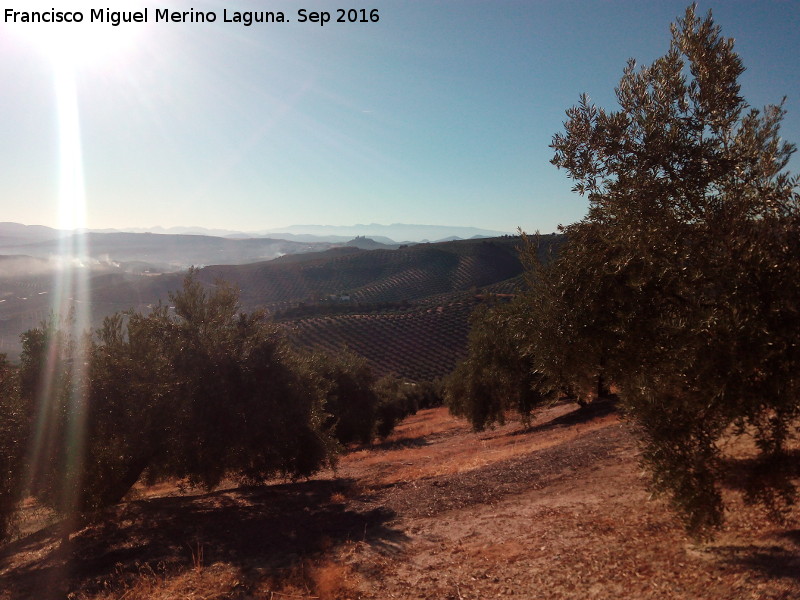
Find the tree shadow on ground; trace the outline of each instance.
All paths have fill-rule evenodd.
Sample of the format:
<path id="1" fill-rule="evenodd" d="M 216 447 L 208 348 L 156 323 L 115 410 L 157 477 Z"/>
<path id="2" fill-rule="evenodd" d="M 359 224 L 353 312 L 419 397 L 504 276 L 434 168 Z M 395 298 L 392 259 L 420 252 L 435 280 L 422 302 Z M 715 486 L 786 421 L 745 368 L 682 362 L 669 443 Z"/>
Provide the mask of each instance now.
<path id="1" fill-rule="evenodd" d="M 570 412 L 543 423 L 509 433 L 510 436 L 528 435 L 532 433 L 540 432 L 559 427 L 571 426 L 580 424 L 618 412 L 618 403 L 616 398 L 609 398 L 594 401 L 585 405 L 576 405 L 576 408 Z"/>
<path id="2" fill-rule="evenodd" d="M 746 500 L 757 501 L 766 499 L 765 508 L 778 524 L 786 515 L 781 511 L 788 506 L 781 500 L 781 492 L 788 490 L 787 484 L 800 475 L 800 451 L 792 450 L 778 462 L 773 464 L 761 457 L 749 457 L 745 458 L 725 457 L 722 483 L 725 488 L 742 493 Z M 775 534 L 776 540 L 772 545 L 735 545 L 721 546 L 714 549 L 723 561 L 735 565 L 744 566 L 769 578 L 782 578 L 792 580 L 795 584 L 800 583 L 800 529 L 792 529 Z M 769 500 L 775 500 L 775 505 L 770 504 Z"/>
<path id="3" fill-rule="evenodd" d="M 714 548 L 713 552 L 717 555 L 722 562 L 739 567 L 745 567 L 770 579 L 787 579 L 800 584 L 800 553 L 797 548 L 793 548 L 777 545 L 766 546 L 752 545 L 729 545 Z M 788 535 L 796 540 L 800 538 L 800 530 L 788 531 Z"/>
<path id="4" fill-rule="evenodd" d="M 731 457 L 723 457 L 723 484 L 728 488 L 746 492 L 757 484 L 779 484 L 800 477 L 800 450 L 790 450 L 777 462 L 771 462 L 768 457 L 749 457 L 745 458 Z"/>
<path id="5" fill-rule="evenodd" d="M 800 547 L 800 529 L 796 529 L 787 531 L 781 533 L 780 536 L 789 540 Z"/>
<path id="6" fill-rule="evenodd" d="M 301 482 L 260 487 L 246 487 L 191 496 L 160 498 L 129 502 L 109 510 L 102 519 L 75 534 L 66 546 L 58 546 L 57 528 L 39 532 L 10 544 L 0 559 L 0 568 L 9 567 L 10 557 L 23 550 L 32 556 L 28 563 L 10 569 L 0 577 L 0 589 L 10 590 L 11 600 L 62 598 L 74 591 L 100 592 L 113 577 L 140 572 L 144 565 L 164 571 L 191 567 L 201 549 L 205 565 L 220 562 L 230 563 L 241 570 L 245 585 L 256 583 L 265 570 L 278 571 L 295 567 L 314 555 L 352 541 L 363 541 L 389 552 L 398 549 L 407 539 L 403 533 L 387 526 L 395 514 L 383 508 L 361 511 L 349 509 L 343 498 L 353 489 L 353 480 L 338 479 Z"/>
<path id="7" fill-rule="evenodd" d="M 375 450 L 390 450 L 422 447 L 430 445 L 430 441 L 427 436 L 416 436 L 418 437 L 402 438 L 394 440 L 388 440 L 360 448 L 356 448 L 356 450 L 362 449 Z"/>

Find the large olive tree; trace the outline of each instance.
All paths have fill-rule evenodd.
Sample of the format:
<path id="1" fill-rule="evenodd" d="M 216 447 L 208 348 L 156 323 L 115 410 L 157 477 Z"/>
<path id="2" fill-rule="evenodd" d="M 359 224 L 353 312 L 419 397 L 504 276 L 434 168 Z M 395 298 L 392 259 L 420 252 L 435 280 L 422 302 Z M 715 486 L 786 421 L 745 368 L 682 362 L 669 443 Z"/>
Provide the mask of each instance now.
<path id="1" fill-rule="evenodd" d="M 631 59 L 616 90 L 620 109 L 606 112 L 582 96 L 578 105 L 568 110 L 564 132 L 553 136 L 554 163 L 575 181 L 574 190 L 589 198 L 589 212 L 582 221 L 565 228 L 568 240 L 557 261 L 532 276 L 534 288 L 554 301 L 542 307 L 545 328 L 563 335 L 550 337 L 556 359 L 549 370 L 567 369 L 587 376 L 602 374 L 615 384 L 643 444 L 643 459 L 651 474 L 655 490 L 666 493 L 691 530 L 701 533 L 721 524 L 724 507 L 719 485 L 725 477 L 738 477 L 749 498 L 777 509 L 794 500 L 788 445 L 800 412 L 800 205 L 797 180 L 784 170 L 796 147 L 780 139 L 783 105 L 752 109 L 741 96 L 738 80 L 744 68 L 731 40 L 722 37 L 711 16 L 698 17 L 693 6 L 673 26 L 668 53 L 642 69 Z M 720 439 L 735 433 L 752 435 L 759 454 L 749 469 L 733 468 L 720 449 Z"/>

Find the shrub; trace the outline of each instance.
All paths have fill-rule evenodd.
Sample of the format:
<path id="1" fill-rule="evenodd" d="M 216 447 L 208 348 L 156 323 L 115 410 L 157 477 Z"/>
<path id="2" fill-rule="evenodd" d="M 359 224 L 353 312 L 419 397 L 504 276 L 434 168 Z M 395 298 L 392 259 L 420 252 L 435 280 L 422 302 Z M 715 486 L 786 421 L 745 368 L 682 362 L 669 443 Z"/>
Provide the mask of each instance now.
<path id="1" fill-rule="evenodd" d="M 334 356 L 322 353 L 314 353 L 307 358 L 307 366 L 311 377 L 315 380 L 323 399 L 323 409 L 326 414 L 325 426 L 337 441 L 343 444 L 354 442 L 369 443 L 375 433 L 376 413 L 379 402 L 379 398 L 374 388 L 375 382 L 374 377 L 365 359 L 349 352 L 344 352 Z"/>
<path id="2" fill-rule="evenodd" d="M 376 382 L 376 390 L 379 400 L 376 411 L 376 434 L 383 439 L 389 436 L 399 422 L 407 416 L 416 413 L 418 408 L 414 394 L 414 388 L 412 384 L 390 376 L 385 376 Z"/>

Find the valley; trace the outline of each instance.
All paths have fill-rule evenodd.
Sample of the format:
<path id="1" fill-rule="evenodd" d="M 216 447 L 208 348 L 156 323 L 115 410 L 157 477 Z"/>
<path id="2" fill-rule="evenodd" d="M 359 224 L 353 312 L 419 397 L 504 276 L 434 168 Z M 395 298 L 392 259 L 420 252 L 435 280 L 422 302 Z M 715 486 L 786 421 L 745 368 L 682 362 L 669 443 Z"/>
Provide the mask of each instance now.
<path id="1" fill-rule="evenodd" d="M 198 280 L 211 288 L 221 279 L 239 288 L 243 311 L 263 310 L 282 326 L 296 345 L 335 353 L 347 348 L 366 358 L 376 375 L 392 375 L 413 381 L 428 381 L 446 376 L 465 354 L 470 314 L 477 303 L 518 293 L 525 288 L 518 252 L 519 238 L 512 236 L 389 246 L 360 237 L 345 243 L 288 241 L 276 239 L 231 239 L 189 234 L 93 233 L 85 240 L 91 264 L 64 264 L 54 259 L 62 242 L 50 233 L 25 230 L 0 237 L 0 253 L 28 252 L 0 256 L 0 350 L 16 361 L 20 353 L 19 334 L 42 323 L 52 313 L 60 282 L 76 282 L 86 276 L 92 304 L 92 327 L 99 327 L 105 316 L 130 309 L 146 312 L 159 302 L 167 303 L 169 294 L 181 287 L 184 269 L 196 265 Z M 542 256 L 544 260 L 563 241 L 559 235 L 542 236 Z"/>

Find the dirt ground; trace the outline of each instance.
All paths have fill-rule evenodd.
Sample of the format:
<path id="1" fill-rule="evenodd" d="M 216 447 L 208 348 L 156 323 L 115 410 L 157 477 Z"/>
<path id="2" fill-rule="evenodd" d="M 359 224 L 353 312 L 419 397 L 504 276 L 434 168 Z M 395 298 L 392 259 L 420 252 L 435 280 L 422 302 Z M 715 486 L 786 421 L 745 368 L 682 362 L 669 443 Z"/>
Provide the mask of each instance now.
<path id="1" fill-rule="evenodd" d="M 515 422 L 478 434 L 440 409 L 422 411 L 405 421 L 388 441 L 347 453 L 336 469 L 307 482 L 277 482 L 267 487 L 222 489 L 209 493 L 182 493 L 173 485 L 139 491 L 138 497 L 110 510 L 102 521 L 74 533 L 67 544 L 60 544 L 55 524 L 15 540 L 0 557 L 0 596 L 3 600 L 65 598 L 83 600 L 164 598 L 211 599 L 413 599 L 569 598 L 628 599 L 800 599 L 800 510 L 783 527 L 770 523 L 757 509 L 745 508 L 734 493 L 725 493 L 730 508 L 727 525 L 711 543 L 694 543 L 660 501 L 649 498 L 637 461 L 637 449 L 629 430 L 609 405 L 600 405 L 587 412 L 566 404 L 545 410 L 527 430 Z"/>

